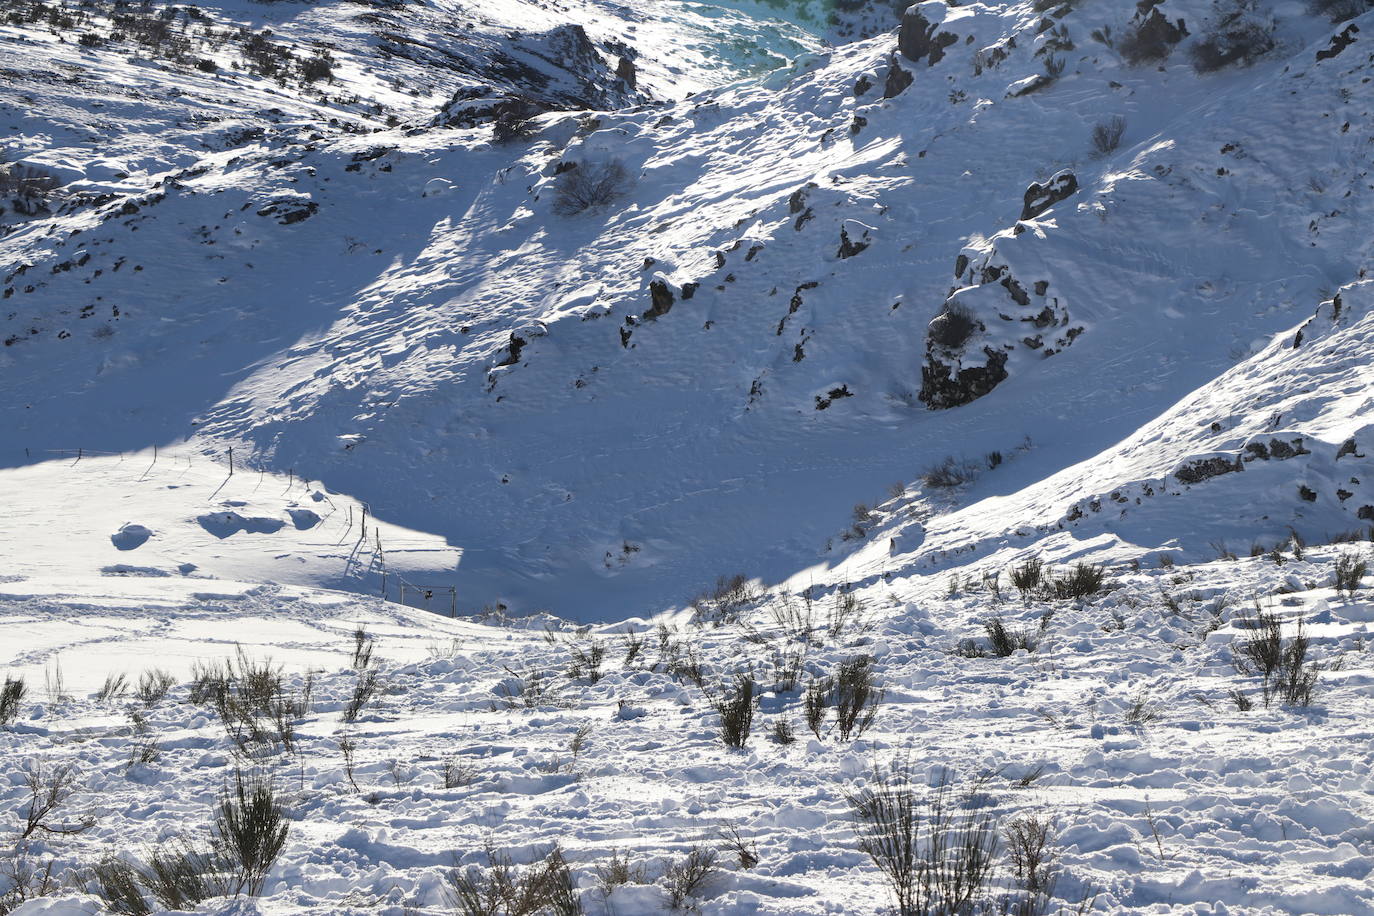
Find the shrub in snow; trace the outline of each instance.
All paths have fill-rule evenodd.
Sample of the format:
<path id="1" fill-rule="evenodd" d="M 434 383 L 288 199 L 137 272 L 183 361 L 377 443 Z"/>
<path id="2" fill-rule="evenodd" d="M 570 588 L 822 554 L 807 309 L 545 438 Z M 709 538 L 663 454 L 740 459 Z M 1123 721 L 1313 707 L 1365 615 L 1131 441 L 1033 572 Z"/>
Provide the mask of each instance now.
<path id="1" fill-rule="evenodd" d="M 927 488 L 949 489 L 972 481 L 981 473 L 981 469 L 973 463 L 950 456 L 921 474 L 920 481 Z"/>
<path id="2" fill-rule="evenodd" d="M 1355 17 L 1362 14 L 1370 8 L 1369 0 L 1308 0 L 1307 9 L 1309 13 L 1326 17 L 1333 23 L 1338 23 Z"/>
<path id="3" fill-rule="evenodd" d="M 1008 629 L 1000 616 L 994 616 L 983 623 L 990 643 L 993 655 L 1000 657 L 1009 657 L 1019 650 L 1034 652 L 1036 645 L 1035 637 L 1030 631 L 1023 629 Z"/>
<path id="4" fill-rule="evenodd" d="M 1232 642 L 1232 664 L 1239 674 L 1260 677 L 1264 705 L 1269 708 L 1276 699 L 1283 706 L 1307 706 L 1311 704 L 1322 666 L 1319 662 L 1307 660 L 1310 643 L 1302 620 L 1298 619 L 1292 635 L 1285 641 L 1282 620 L 1276 613 L 1260 609 L 1257 605 L 1255 618 L 1242 613 L 1236 617 L 1235 624 L 1244 633 Z M 1237 699 L 1238 708 L 1245 708 Z"/>
<path id="5" fill-rule="evenodd" d="M 727 746 L 734 748 L 743 748 L 749 736 L 755 707 L 756 684 L 750 676 L 740 676 L 737 681 L 734 693 L 717 702 L 714 706 L 721 717 L 721 736 Z"/>
<path id="6" fill-rule="evenodd" d="M 1057 576 L 1045 583 L 1044 590 L 1045 597 L 1055 599 L 1079 599 L 1095 594 L 1103 589 L 1105 582 L 1105 567 L 1098 565 L 1079 563 L 1073 567 L 1069 573 Z"/>
<path id="7" fill-rule="evenodd" d="M 1353 598 L 1353 593 L 1359 586 L 1361 580 L 1367 571 L 1367 562 L 1354 553 L 1342 553 L 1336 560 L 1334 575 L 1334 586 L 1337 592 L 1345 592 L 1348 598 Z"/>
<path id="8" fill-rule="evenodd" d="M 895 900 L 898 916 L 972 913 L 992 903 L 990 886 L 995 872 L 999 839 L 993 815 L 969 809 L 958 812 L 947 776 L 942 776 L 932 794 L 919 799 L 909 762 L 894 762 L 888 771 L 875 767 L 870 785 L 846 796 L 858 822 L 859 849 L 868 855 L 881 872 Z"/>
<path id="9" fill-rule="evenodd" d="M 1032 557 L 1021 564 L 1012 568 L 1010 574 L 1013 586 L 1021 592 L 1023 599 L 1028 599 L 1033 592 L 1041 586 L 1044 570 L 1044 562 L 1038 558 Z"/>
<path id="10" fill-rule="evenodd" d="M 1094 150 L 1099 156 L 1104 156 L 1116 150 L 1119 145 L 1126 126 L 1126 119 L 1119 115 L 1114 115 L 1095 125 L 1092 132 L 1092 142 Z"/>
<path id="11" fill-rule="evenodd" d="M 817 738 L 821 737 L 820 731 L 829 710 L 835 710 L 835 731 L 842 742 L 859 737 L 872 725 L 886 692 L 877 686 L 873 671 L 873 659 L 865 654 L 843 661 L 833 675 L 811 681 L 803 698 L 803 711 L 807 726 Z"/>
<path id="12" fill-rule="evenodd" d="M 671 862 L 666 866 L 663 880 L 669 895 L 671 910 L 685 910 L 692 898 L 699 897 L 716 877 L 719 871 L 717 867 L 718 855 L 716 851 L 706 846 L 695 846 L 682 859 Z"/>
<path id="13" fill-rule="evenodd" d="M 561 216 L 572 216 L 594 208 L 605 206 L 627 193 L 631 181 L 629 173 L 617 159 L 601 163 L 571 163 L 574 167 L 562 173 L 557 180 L 552 211 Z"/>
<path id="14" fill-rule="evenodd" d="M 231 893 L 259 896 L 270 869 L 284 846 L 289 827 L 284 810 L 278 801 L 273 784 L 265 777 L 256 775 L 246 778 L 236 770 L 233 787 L 222 793 L 213 827 L 213 842 L 216 853 L 232 871 Z"/>
<path id="15" fill-rule="evenodd" d="M 713 587 L 705 591 L 692 600 L 693 622 L 698 624 L 709 622 L 718 626 L 724 623 L 734 622 L 745 608 L 762 597 L 757 588 L 743 573 L 718 577 Z"/>
<path id="16" fill-rule="evenodd" d="M 1117 41 L 1116 48 L 1128 65 L 1135 66 L 1159 62 L 1168 58 L 1174 46 L 1188 34 L 1181 19 L 1175 24 L 1171 23 L 1156 9 L 1151 9 L 1150 15 L 1128 26 L 1124 33 Z"/>
<path id="17" fill-rule="evenodd" d="M 971 310 L 960 303 L 947 301 L 942 310 L 928 325 L 928 339 L 934 344 L 953 349 L 961 347 L 972 336 L 978 324 Z"/>
<path id="18" fill-rule="evenodd" d="M 35 836 L 59 836 L 77 834 L 89 829 L 95 824 L 94 818 L 87 816 L 71 821 L 59 820 L 59 812 L 76 792 L 78 772 L 69 764 L 47 767 L 38 763 L 31 763 L 24 769 L 23 778 L 28 800 L 23 810 L 23 825 L 20 829 L 19 841 L 23 841 Z"/>
<path id="19" fill-rule="evenodd" d="M 133 695 L 146 707 L 152 707 L 165 698 L 170 689 L 175 683 L 175 678 L 168 672 L 158 669 L 153 669 L 141 673 Z"/>
<path id="20" fill-rule="evenodd" d="M 559 847 L 555 845 L 542 862 L 521 868 L 515 865 L 508 854 L 487 849 L 489 868 L 483 869 L 473 866 L 465 868 L 455 867 L 446 874 L 443 893 L 453 912 L 459 916 L 522 916 L 549 913 L 559 916 L 576 916 L 583 911 L 570 869 Z"/>
<path id="21" fill-rule="evenodd" d="M 11 724 L 17 717 L 20 705 L 27 692 L 27 686 L 23 679 L 6 676 L 0 688 L 0 726 Z"/>

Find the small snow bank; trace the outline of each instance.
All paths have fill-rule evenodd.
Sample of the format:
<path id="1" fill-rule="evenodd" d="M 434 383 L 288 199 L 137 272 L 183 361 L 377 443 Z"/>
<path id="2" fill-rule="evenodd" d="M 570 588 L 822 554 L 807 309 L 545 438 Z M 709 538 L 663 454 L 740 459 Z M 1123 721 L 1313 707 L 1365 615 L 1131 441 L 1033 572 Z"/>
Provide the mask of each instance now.
<path id="1" fill-rule="evenodd" d="M 393 598 L 404 580 L 436 585 L 450 581 L 462 554 L 439 538 L 376 519 L 366 505 L 300 476 L 231 467 L 224 459 L 186 448 L 107 455 L 69 456 L 19 468 L 0 469 L 0 489 L 6 493 L 6 524 L 0 528 L 0 552 L 9 557 L 7 575 L 51 581 L 84 581 L 93 576 L 167 576 L 331 587 L 381 594 L 384 575 Z"/>

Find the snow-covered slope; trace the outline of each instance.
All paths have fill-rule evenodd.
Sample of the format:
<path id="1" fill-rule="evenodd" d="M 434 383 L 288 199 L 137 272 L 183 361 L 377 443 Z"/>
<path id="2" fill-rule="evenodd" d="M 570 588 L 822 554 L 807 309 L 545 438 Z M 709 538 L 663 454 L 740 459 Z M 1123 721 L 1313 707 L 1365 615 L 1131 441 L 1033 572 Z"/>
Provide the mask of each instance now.
<path id="1" fill-rule="evenodd" d="M 965 502 L 1018 490 L 1110 448 L 1307 315 L 1325 295 L 1355 279 L 1368 251 L 1365 63 L 1352 50 L 1318 61 L 1333 27 L 1315 17 L 1281 17 L 1274 50 L 1245 67 L 1199 74 L 1185 60 L 1217 14 L 1207 5 L 1181 3 L 1168 11 L 1194 34 L 1164 64 L 1128 67 L 1118 52 L 1134 8 L 921 7 L 903 30 L 903 57 L 892 34 L 799 58 L 787 68 L 680 101 L 593 115 L 545 113 L 499 144 L 488 128 L 417 127 L 338 136 L 298 126 L 190 158 L 152 159 L 102 198 L 18 223 L 4 242 L 7 464 L 54 447 L 124 452 L 184 438 L 218 455 L 231 444 L 273 471 L 295 468 L 369 503 L 384 518 L 441 536 L 464 553 L 452 577 L 470 609 L 496 603 L 587 618 L 645 613 L 680 604 L 720 573 L 744 572 L 775 583 L 838 557 L 850 510 L 951 456 L 1020 455 L 961 494 Z M 975 333 L 954 348 L 927 342 L 926 325 L 941 309 L 970 314 Z M 616 177 L 607 203 L 573 214 L 565 197 L 599 175 Z M 1119 146 L 1099 154 L 1090 134 L 1115 115 L 1125 119 Z M 302 31 L 337 9 L 273 7 Z M 79 85 L 57 84 L 43 108 L 89 100 Z M 1151 551 L 1175 536 L 1155 528 L 1135 547 Z M 109 46 L 80 52 L 128 68 Z M 970 510 L 975 527 L 1006 516 Z"/>
<path id="2" fill-rule="evenodd" d="M 680 904 L 707 913 L 878 913 L 893 899 L 861 846 L 852 801 L 894 761 L 918 800 L 948 771 L 962 804 L 1008 825 L 1039 817 L 1063 874 L 1033 894 L 1001 855 L 986 912 L 1369 913 L 1371 900 L 1370 607 L 1361 587 L 1374 518 L 1374 282 L 1369 272 L 1374 14 L 1359 4 L 1159 2 L 915 4 L 765 0 L 449 0 L 131 5 L 18 0 L 0 11 L 0 122 L 6 129 L 0 199 L 0 674 L 30 688 L 0 719 L 0 758 L 78 774 L 61 824 L 93 826 L 0 848 L 0 913 L 46 862 L 65 883 L 15 910 L 22 915 L 97 912 L 92 866 L 112 853 L 146 861 L 154 842 L 204 839 L 218 794 L 236 769 L 270 777 L 287 807 L 290 835 L 257 900 L 201 902 L 208 912 L 439 914 L 450 869 L 539 861 L 559 842 L 585 912 L 661 913 L 672 904 L 673 863 L 734 829 L 759 860 L 732 855 Z M 224 658 L 282 665 L 273 707 L 238 725 L 199 675 Z M 833 724 L 840 667 L 881 691 L 871 728 L 847 734 Z M 720 729 L 744 677 L 758 686 L 753 738 L 729 749 Z M 23 822 L 30 790 L 17 766 L 0 767 L 0 823 Z M 1257 639 L 1274 632 L 1285 685 L 1256 667 Z M 611 889 L 603 871 L 617 849 L 645 868 Z M 97 697 L 121 672 L 148 690 Z M 375 662 L 359 657 L 358 626 L 377 638 Z M 832 724 L 806 729 L 821 700 Z"/>

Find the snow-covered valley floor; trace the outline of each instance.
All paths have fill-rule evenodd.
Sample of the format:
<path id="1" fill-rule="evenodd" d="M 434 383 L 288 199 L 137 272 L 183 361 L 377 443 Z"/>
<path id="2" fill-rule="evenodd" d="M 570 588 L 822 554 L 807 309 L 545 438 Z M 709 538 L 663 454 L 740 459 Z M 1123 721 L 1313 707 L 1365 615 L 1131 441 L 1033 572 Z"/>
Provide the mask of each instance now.
<path id="1" fill-rule="evenodd" d="M 49 818 L 56 828 L 91 825 L 68 836 L 37 831 L 20 845 L 25 861 L 52 869 L 65 890 L 20 908 L 20 913 L 101 913 L 90 867 L 117 852 L 134 862 L 208 838 L 215 805 L 236 771 L 270 781 L 290 829 L 257 901 L 207 901 L 198 912 L 439 914 L 458 911 L 444 894 L 454 873 L 481 883 L 495 860 L 533 869 L 558 845 L 578 904 L 586 913 L 653 913 L 669 909 L 676 865 L 703 848 L 717 859 L 681 905 L 705 913 L 880 913 L 892 902 L 880 872 L 862 850 L 852 800 L 896 764 L 919 799 L 946 777 L 955 796 L 1004 830 L 1046 824 L 1047 860 L 1059 879 L 1031 912 L 1366 914 L 1374 905 L 1374 827 L 1370 705 L 1374 603 L 1330 589 L 1336 559 L 1369 555 L 1367 543 L 1311 550 L 1296 560 L 1291 545 L 1278 554 L 1198 565 L 1109 570 L 1101 591 L 1073 600 L 1019 593 L 1007 569 L 993 582 L 957 578 L 919 596 L 901 582 L 801 596 L 761 595 L 741 586 L 671 620 L 576 629 L 556 621 L 460 622 L 344 593 L 214 582 L 200 593 L 134 577 L 69 584 L 65 597 L 35 597 L 25 580 L 0 585 L 0 666 L 25 679 L 29 692 L 0 736 L 0 819 L 6 832 L 22 826 L 33 797 L 26 772 L 48 779 L 70 766 L 71 786 Z M 1301 619 L 1319 673 L 1309 706 L 1265 705 L 1260 674 L 1240 675 L 1232 661 L 1255 632 L 1244 625 L 1263 609 L 1282 619 L 1281 644 L 1290 646 Z M 281 738 L 279 721 L 227 729 L 212 700 L 193 696 L 192 672 L 223 659 L 280 669 L 280 696 L 302 700 Z M 868 729 L 861 709 L 845 741 L 825 678 L 859 662 L 880 696 Z M 722 710 L 747 675 L 757 684 L 757 710 L 743 748 L 726 746 Z M 987 895 L 989 912 L 1024 903 L 1003 840 Z M 1013 653 L 999 658 L 985 624 L 1004 620 Z M 348 705 L 375 671 L 375 692 L 348 723 Z M 807 726 L 807 693 L 817 684 L 821 721 L 815 735 Z M 631 863 L 628 882 L 605 891 L 614 858 Z M 108 676 L 123 674 L 128 692 L 96 699 Z M 360 628 L 373 659 L 354 668 Z"/>

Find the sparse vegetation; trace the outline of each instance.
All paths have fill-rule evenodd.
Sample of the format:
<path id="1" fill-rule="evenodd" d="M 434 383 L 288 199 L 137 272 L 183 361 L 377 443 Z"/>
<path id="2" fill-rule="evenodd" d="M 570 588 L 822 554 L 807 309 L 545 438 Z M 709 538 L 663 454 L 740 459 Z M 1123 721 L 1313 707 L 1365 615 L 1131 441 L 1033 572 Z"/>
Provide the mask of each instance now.
<path id="1" fill-rule="evenodd" d="M 812 680 L 803 696 L 803 711 L 807 726 L 819 739 L 828 710 L 835 710 L 834 731 L 843 742 L 861 736 L 872 724 L 885 695 L 884 691 L 876 686 L 871 656 L 861 655 L 846 660 L 840 664 L 833 675 Z"/>
<path id="2" fill-rule="evenodd" d="M 721 736 L 727 746 L 734 748 L 743 748 L 749 736 L 756 704 L 755 697 L 756 685 L 753 679 L 746 675 L 737 678 L 734 692 L 716 703 L 716 708 L 721 717 Z"/>
<path id="3" fill-rule="evenodd" d="M 568 865 L 560 848 L 556 844 L 541 862 L 523 867 L 516 866 L 508 854 L 488 848 L 488 868 L 455 866 L 446 873 L 443 891 L 447 903 L 457 916 L 534 916 L 539 913 L 557 916 L 576 916 L 583 911 Z"/>
<path id="4" fill-rule="evenodd" d="M 952 349 L 959 349 L 968 341 L 979 327 L 979 323 L 971 309 L 961 303 L 953 301 L 946 301 L 941 310 L 929 324 L 927 330 L 929 340 L 936 345 Z"/>
<path id="5" fill-rule="evenodd" d="M 957 487 L 975 480 L 983 470 L 974 463 L 948 456 L 941 462 L 922 473 L 919 479 L 926 488 L 947 489 Z"/>
<path id="6" fill-rule="evenodd" d="M 1044 572 L 1044 562 L 1037 557 L 1031 557 L 1011 569 L 1010 575 L 1013 586 L 1019 591 L 1024 599 L 1028 599 L 1041 584 Z"/>
<path id="7" fill-rule="evenodd" d="M 1234 622 L 1243 633 L 1232 642 L 1232 663 L 1239 674 L 1260 677 L 1264 705 L 1268 707 L 1277 700 L 1281 706 L 1310 706 L 1322 667 L 1319 662 L 1307 660 L 1310 643 L 1300 617 L 1290 637 L 1285 641 L 1282 620 L 1277 614 L 1256 606 L 1256 616 L 1239 615 Z M 1238 699 L 1237 707 L 1244 708 Z"/>
<path id="8" fill-rule="evenodd" d="M 670 908 L 675 911 L 684 910 L 692 898 L 698 897 L 707 889 L 718 873 L 717 863 L 718 857 L 717 851 L 706 845 L 698 845 L 689 850 L 682 858 L 668 863 L 664 872 L 663 880 L 669 896 Z"/>
<path id="9" fill-rule="evenodd" d="M 601 163 L 580 162 L 566 163 L 571 166 L 559 176 L 555 185 L 553 211 L 558 215 L 567 217 L 609 205 L 628 192 L 632 177 L 620 161 L 612 159 Z"/>
<path id="10" fill-rule="evenodd" d="M 8 726 L 17 719 L 21 705 L 27 693 L 26 683 L 23 679 L 6 676 L 0 687 L 0 726 Z"/>
<path id="11" fill-rule="evenodd" d="M 1105 566 L 1081 563 L 1076 563 L 1068 573 L 1051 578 L 1046 583 L 1046 596 L 1057 599 L 1078 599 L 1090 596 L 1102 590 L 1105 582 Z"/>
<path id="12" fill-rule="evenodd" d="M 289 829 L 289 825 L 272 783 L 268 778 L 258 775 L 246 777 L 236 770 L 233 784 L 221 795 L 213 825 L 213 841 L 218 854 L 232 871 L 231 893 L 259 896 L 269 872 L 285 844 Z"/>
<path id="13" fill-rule="evenodd" d="M 1348 599 L 1353 599 L 1353 594 L 1359 587 L 1361 581 L 1367 571 L 1368 562 L 1355 553 L 1343 552 L 1336 559 L 1334 570 L 1334 588 L 1339 593 L 1345 593 Z"/>
<path id="14" fill-rule="evenodd" d="M 1238 5 L 1235 10 L 1225 16 L 1215 28 L 1195 42 L 1188 51 L 1195 72 L 1208 73 L 1233 65 L 1248 65 L 1274 48 L 1273 26 L 1244 17 Z"/>
<path id="15" fill-rule="evenodd" d="M 355 629 L 353 636 L 354 640 L 351 661 L 351 666 L 356 670 L 363 670 L 371 667 L 375 645 L 375 639 L 368 634 L 365 628 L 360 626 Z"/>
<path id="16" fill-rule="evenodd" d="M 379 674 L 374 668 L 359 672 L 349 700 L 342 714 L 343 721 L 350 724 L 355 722 L 362 711 L 375 695 L 378 685 Z"/>
<path id="17" fill-rule="evenodd" d="M 55 836 L 78 834 L 94 826 L 95 819 L 88 815 L 69 821 L 58 821 L 59 812 L 76 792 L 78 773 L 72 764 L 45 765 L 39 762 L 30 762 L 23 770 L 23 780 L 29 799 L 23 810 L 23 825 L 20 830 L 19 840 L 24 841 L 36 834 Z"/>
<path id="18" fill-rule="evenodd" d="M 933 916 L 969 913 L 990 901 L 990 889 L 1000 839 L 992 815 L 974 810 L 957 811 L 947 775 L 942 777 L 934 790 L 925 799 L 918 796 L 909 762 L 894 762 L 889 769 L 875 768 L 868 785 L 847 797 L 858 822 L 859 847 L 880 870 L 894 899 L 898 916 Z"/>
<path id="19" fill-rule="evenodd" d="M 1092 132 L 1092 143 L 1095 153 L 1100 156 L 1106 156 L 1117 149 L 1124 134 L 1126 126 L 1126 119 L 1119 115 L 1113 115 L 1094 126 Z"/>
<path id="20" fill-rule="evenodd" d="M 152 669 L 142 673 L 134 690 L 134 697 L 146 707 L 151 707 L 162 701 L 176 682 L 175 677 L 168 672 L 160 669 Z"/>
<path id="21" fill-rule="evenodd" d="M 1027 629 L 1009 629 L 1000 616 L 994 616 L 983 622 L 991 648 L 992 654 L 997 657 L 1009 657 L 1021 650 L 1032 653 L 1037 645 L 1035 635 Z"/>
<path id="22" fill-rule="evenodd" d="M 700 594 L 691 602 L 695 622 L 719 625 L 736 622 L 744 609 L 762 597 L 757 587 L 742 573 L 729 576 L 720 576 L 713 587 Z"/>
<path id="23" fill-rule="evenodd" d="M 115 702 L 121 699 L 126 693 L 129 687 L 127 677 L 124 673 L 112 673 L 107 676 L 101 687 L 94 697 L 95 701 L 99 703 Z"/>

